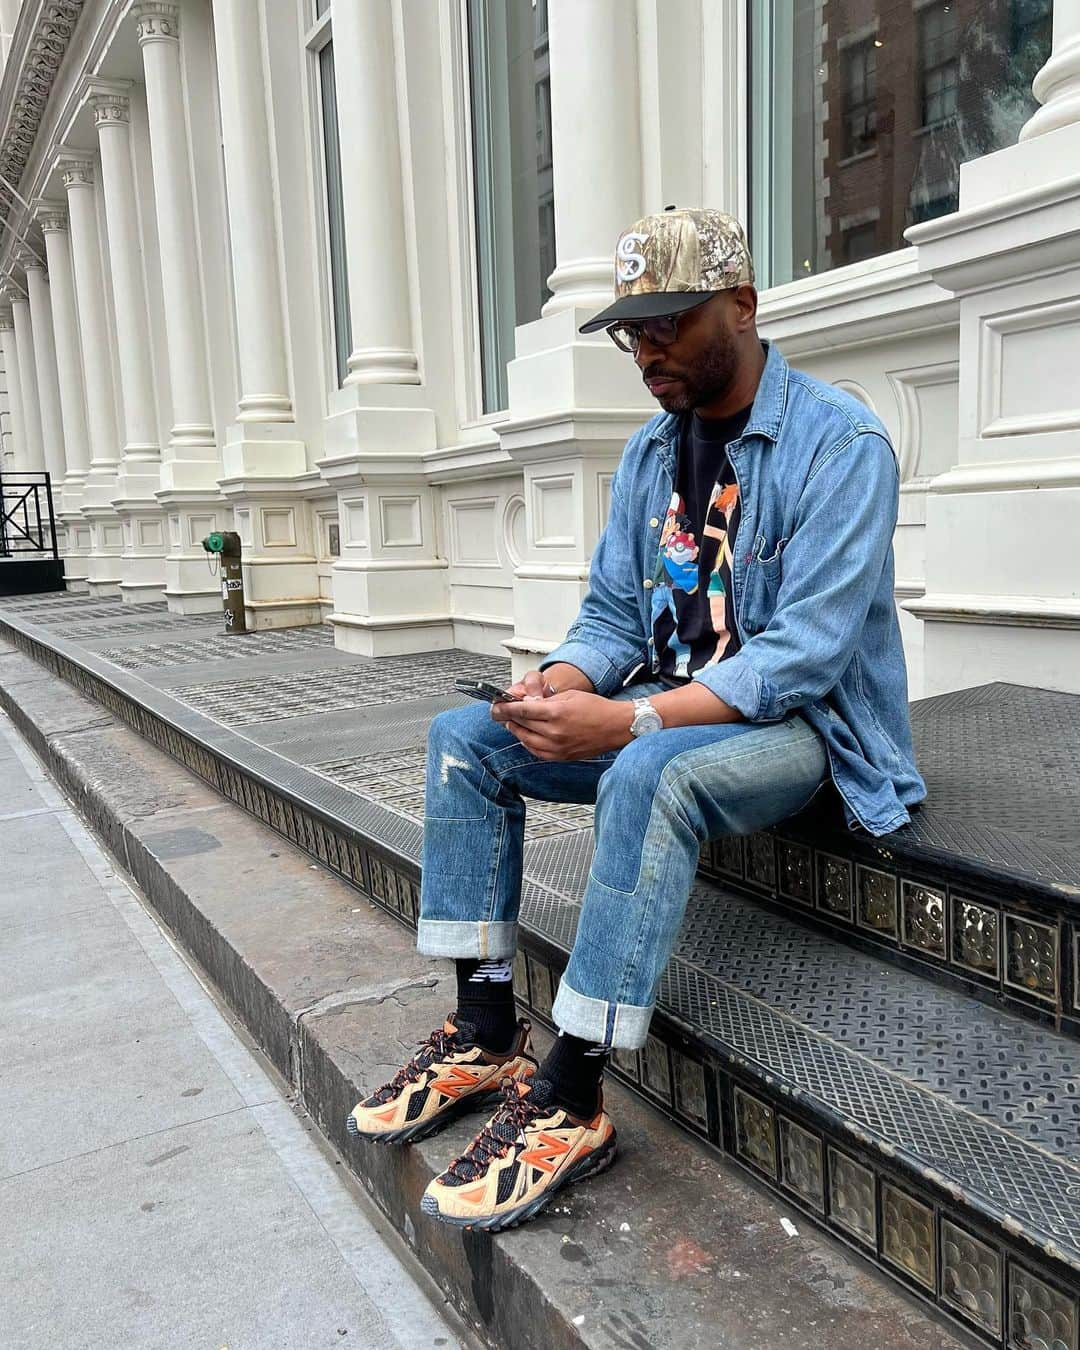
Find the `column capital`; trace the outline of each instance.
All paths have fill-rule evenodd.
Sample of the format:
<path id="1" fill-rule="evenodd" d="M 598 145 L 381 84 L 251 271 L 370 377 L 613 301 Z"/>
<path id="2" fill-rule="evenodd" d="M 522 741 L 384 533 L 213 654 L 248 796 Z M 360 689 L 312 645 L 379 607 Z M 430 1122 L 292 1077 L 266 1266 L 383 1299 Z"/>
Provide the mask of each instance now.
<path id="1" fill-rule="evenodd" d="M 130 98 L 125 94 L 106 92 L 95 92 L 90 95 L 89 102 L 94 114 L 96 127 L 119 123 L 127 124 L 130 120 Z"/>
<path id="2" fill-rule="evenodd" d="M 25 244 L 18 244 L 12 251 L 12 256 L 17 266 L 25 272 L 39 270 L 44 273 L 47 269 L 44 261 L 38 257 L 34 250 Z"/>
<path id="3" fill-rule="evenodd" d="M 56 172 L 60 175 L 66 189 L 79 186 L 92 186 L 95 180 L 94 169 L 94 158 L 91 153 L 71 150 L 65 147 L 59 147 L 54 162 Z"/>
<path id="4" fill-rule="evenodd" d="M 43 199 L 35 203 L 35 218 L 43 232 L 67 232 L 69 228 L 67 208 L 63 202 Z"/>
<path id="5" fill-rule="evenodd" d="M 26 299 L 24 291 L 9 277 L 4 277 L 0 283 L 0 304 L 8 307 L 10 313 L 10 307 L 15 304 Z"/>
<path id="6" fill-rule="evenodd" d="M 138 39 L 141 45 L 156 41 L 179 41 L 180 13 L 178 4 L 164 2 L 164 0 L 143 0 L 130 11 L 137 22 Z"/>

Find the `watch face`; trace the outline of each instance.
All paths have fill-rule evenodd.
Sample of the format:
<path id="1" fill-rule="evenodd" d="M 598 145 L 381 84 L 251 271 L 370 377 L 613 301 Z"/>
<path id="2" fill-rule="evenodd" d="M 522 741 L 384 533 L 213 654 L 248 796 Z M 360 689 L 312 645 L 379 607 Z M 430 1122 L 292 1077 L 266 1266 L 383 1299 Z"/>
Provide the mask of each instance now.
<path id="1" fill-rule="evenodd" d="M 631 733 L 637 736 L 662 729 L 663 723 L 659 714 L 650 704 L 637 709 L 631 728 Z"/>

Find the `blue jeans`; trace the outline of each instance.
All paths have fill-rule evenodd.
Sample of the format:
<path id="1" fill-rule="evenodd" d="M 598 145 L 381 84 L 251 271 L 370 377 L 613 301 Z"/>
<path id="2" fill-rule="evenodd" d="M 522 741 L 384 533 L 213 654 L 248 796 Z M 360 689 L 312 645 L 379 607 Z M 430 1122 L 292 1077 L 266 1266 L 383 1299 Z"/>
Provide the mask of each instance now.
<path id="1" fill-rule="evenodd" d="M 426 955 L 460 958 L 511 958 L 516 948 L 526 807 L 522 795 L 553 802 L 596 803 L 594 826 L 596 844 L 574 945 L 552 1012 L 556 1024 L 571 1035 L 628 1050 L 644 1044 L 660 981 L 681 924 L 704 840 L 721 835 L 751 833 L 800 811 L 825 779 L 828 761 L 822 740 L 799 715 L 771 724 L 742 723 L 662 729 L 593 759 L 567 762 L 540 761 L 490 715 L 488 705 L 476 704 L 439 713 L 429 730 L 418 949 Z M 664 685 L 641 682 L 614 695 L 621 700 L 662 692 Z"/>

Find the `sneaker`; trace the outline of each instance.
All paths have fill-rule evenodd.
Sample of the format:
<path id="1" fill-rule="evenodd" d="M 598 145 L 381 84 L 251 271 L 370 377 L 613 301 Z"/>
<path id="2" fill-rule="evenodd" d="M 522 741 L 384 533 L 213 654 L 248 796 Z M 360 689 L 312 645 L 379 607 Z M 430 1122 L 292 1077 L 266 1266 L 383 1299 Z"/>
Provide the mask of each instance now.
<path id="1" fill-rule="evenodd" d="M 473 1025 L 448 1020 L 441 1029 L 434 1031 L 409 1062 L 387 1083 L 353 1109 L 346 1122 L 350 1134 L 388 1144 L 415 1141 L 435 1132 L 467 1112 L 497 1100 L 500 1084 L 504 1079 L 523 1080 L 534 1074 L 537 1064 L 531 1054 L 530 1023 L 519 1020 L 516 1038 L 507 1054 L 491 1054 L 475 1044 Z"/>
<path id="2" fill-rule="evenodd" d="M 593 1119 L 579 1119 L 552 1103 L 552 1086 L 546 1079 L 506 1084 L 502 1105 L 462 1156 L 429 1184 L 420 1204 L 423 1212 L 451 1224 L 493 1232 L 516 1226 L 536 1216 L 564 1186 L 605 1170 L 615 1159 L 617 1133 L 601 1105 Z"/>

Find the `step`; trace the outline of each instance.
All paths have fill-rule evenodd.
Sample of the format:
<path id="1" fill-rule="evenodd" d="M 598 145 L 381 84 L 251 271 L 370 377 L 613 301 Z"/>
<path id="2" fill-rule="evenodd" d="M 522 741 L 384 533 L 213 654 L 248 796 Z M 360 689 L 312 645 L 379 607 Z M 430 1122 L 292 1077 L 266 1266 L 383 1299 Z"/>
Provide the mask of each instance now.
<path id="1" fill-rule="evenodd" d="M 409 1149 L 383 1149 L 348 1138 L 344 1115 L 441 1019 L 454 992 L 449 967 L 416 954 L 410 933 L 346 884 L 83 697 L 0 641 L 0 688 L 4 702 L 45 763 L 267 1054 L 303 1108 L 338 1149 L 453 1302 L 493 1346 L 523 1350 L 677 1346 L 681 1350 L 774 1350 L 866 1350 L 961 1350 L 967 1335 L 907 1296 L 738 1167 L 675 1125 L 639 1095 L 610 1084 L 607 1099 L 619 1129 L 620 1163 L 601 1177 L 571 1190 L 528 1228 L 492 1238 L 441 1226 L 418 1210 L 422 1188 L 467 1141 L 476 1119 Z"/>
<path id="2" fill-rule="evenodd" d="M 919 762 L 930 794 L 908 828 L 878 840 L 848 831 L 825 813 L 809 814 L 767 833 L 709 844 L 702 859 L 705 874 L 813 919 L 844 941 L 1065 1030 L 1080 1036 L 1080 697 L 1006 684 L 992 684 L 914 703 L 911 714 Z"/>
<path id="3" fill-rule="evenodd" d="M 880 959 L 903 951 L 852 952 L 820 927 L 820 911 L 767 916 L 757 901 L 704 883 L 695 891 L 679 947 L 666 978 L 653 1036 L 643 1055 L 623 1058 L 617 1069 L 643 1096 L 660 1104 L 703 1141 L 727 1153 L 912 1290 L 956 1313 L 993 1344 L 992 1321 L 978 1313 L 979 1300 L 997 1308 L 997 1320 L 1023 1318 L 1028 1300 L 1049 1302 L 1075 1326 L 1080 1198 L 1075 1043 L 1053 1030 L 973 1000 L 934 964 L 919 966 L 935 983 Z M 423 781 L 422 746 L 429 716 L 456 701 L 448 692 L 450 677 L 464 667 L 505 679 L 500 663 L 459 653 L 371 662 L 331 651 L 321 631 L 255 635 L 242 646 L 188 620 L 147 613 L 140 636 L 130 607 L 95 604 L 100 614 L 62 609 L 0 609 L 8 636 L 408 923 L 415 920 Z M 539 1018 L 549 1015 L 553 987 L 571 940 L 593 840 L 582 808 L 533 804 L 526 843 L 525 940 L 517 981 Z M 765 834 L 744 842 L 744 858 L 783 843 Z M 858 1221 L 844 1207 L 856 1184 L 865 1200 Z M 997 1289 L 971 1287 L 969 1267 Z M 422 695 L 405 703 L 392 701 L 403 687 Z M 739 939 L 716 942 L 729 927 Z"/>

